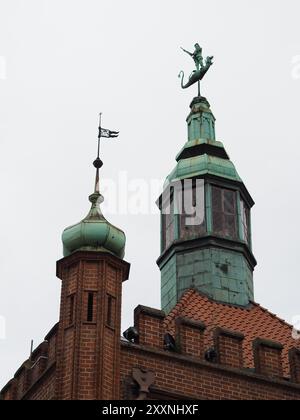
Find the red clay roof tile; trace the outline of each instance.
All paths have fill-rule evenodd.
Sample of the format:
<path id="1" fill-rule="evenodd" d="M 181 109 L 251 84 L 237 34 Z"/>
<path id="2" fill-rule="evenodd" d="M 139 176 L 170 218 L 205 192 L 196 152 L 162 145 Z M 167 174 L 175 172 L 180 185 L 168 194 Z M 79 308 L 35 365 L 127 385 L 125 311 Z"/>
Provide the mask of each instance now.
<path id="1" fill-rule="evenodd" d="M 220 327 L 239 332 L 246 336 L 243 343 L 244 357 L 244 365 L 249 368 L 253 368 L 254 364 L 252 348 L 252 343 L 254 339 L 259 338 L 278 341 L 284 346 L 283 353 L 283 365 L 285 377 L 290 375 L 289 371 L 288 352 L 290 348 L 295 347 L 300 349 L 300 342 L 292 338 L 292 327 L 284 321 L 258 304 L 253 302 L 245 308 L 217 302 L 212 300 L 192 288 L 185 293 L 177 304 L 167 316 L 165 320 L 165 328 L 170 332 L 174 334 L 175 330 L 175 321 L 178 316 L 183 316 L 197 321 L 201 321 L 205 323 L 207 328 L 205 335 L 206 347 L 212 346 L 212 332 L 216 327 Z"/>

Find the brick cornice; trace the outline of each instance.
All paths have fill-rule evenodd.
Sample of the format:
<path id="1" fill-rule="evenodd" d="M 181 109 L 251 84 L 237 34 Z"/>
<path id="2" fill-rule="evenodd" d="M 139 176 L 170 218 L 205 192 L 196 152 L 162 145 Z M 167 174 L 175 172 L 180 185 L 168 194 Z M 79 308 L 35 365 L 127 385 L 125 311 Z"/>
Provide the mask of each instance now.
<path id="1" fill-rule="evenodd" d="M 178 317 L 176 320 L 176 324 L 179 325 L 183 325 L 189 327 L 195 328 L 200 330 L 203 331 L 206 329 L 206 325 L 202 322 L 201 321 L 197 321 L 184 317 Z"/>
<path id="2" fill-rule="evenodd" d="M 241 341 L 245 338 L 244 334 L 241 333 L 236 331 L 233 331 L 219 327 L 215 329 L 214 333 L 214 337 L 215 339 L 221 336 L 223 336 L 235 339 Z"/>
<path id="3" fill-rule="evenodd" d="M 129 276 L 130 267 L 130 263 L 127 262 L 112 254 L 107 252 L 91 251 L 76 251 L 70 255 L 61 259 L 57 261 L 56 266 L 56 274 L 58 278 L 61 278 L 62 270 L 70 266 L 75 263 L 83 260 L 88 261 L 105 261 L 109 262 L 113 266 L 118 268 L 122 267 L 125 268 L 123 281 L 127 280 Z"/>
<path id="4" fill-rule="evenodd" d="M 165 312 L 154 308 L 148 307 L 142 305 L 138 305 L 134 310 L 134 319 L 135 319 L 141 315 L 139 314 L 144 314 L 153 317 L 163 320 L 165 317 Z"/>
<path id="5" fill-rule="evenodd" d="M 253 342 L 253 348 L 256 349 L 261 346 L 262 346 L 278 350 L 282 350 L 284 347 L 282 344 L 275 341 L 269 340 L 268 339 L 256 338 Z"/>

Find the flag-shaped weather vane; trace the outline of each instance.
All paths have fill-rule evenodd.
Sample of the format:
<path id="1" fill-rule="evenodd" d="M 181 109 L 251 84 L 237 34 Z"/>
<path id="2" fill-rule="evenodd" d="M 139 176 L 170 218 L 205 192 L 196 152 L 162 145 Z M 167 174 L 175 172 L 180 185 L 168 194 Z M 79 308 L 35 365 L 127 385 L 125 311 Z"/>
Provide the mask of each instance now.
<path id="1" fill-rule="evenodd" d="M 99 116 L 99 130 L 98 139 L 102 138 L 100 137 L 110 138 L 114 138 L 118 137 L 119 133 L 119 132 L 106 129 L 105 129 L 101 127 L 102 121 L 101 122 L 102 117 L 102 113 L 100 113 Z"/>
<path id="2" fill-rule="evenodd" d="M 109 129 L 105 129 L 101 127 L 102 121 L 102 113 L 100 113 L 99 115 L 99 119 L 98 138 L 98 149 L 97 158 L 93 163 L 94 166 L 98 169 L 99 169 L 103 166 L 103 162 L 100 159 L 100 144 L 101 138 L 117 138 L 119 134 L 119 132 L 110 130 Z"/>
<path id="3" fill-rule="evenodd" d="M 98 143 L 98 148 L 97 157 L 93 164 L 96 169 L 96 175 L 95 192 L 99 193 L 99 169 L 103 166 L 103 162 L 100 158 L 100 144 L 101 138 L 117 138 L 119 134 L 119 132 L 106 129 L 102 128 L 102 113 L 99 114 Z"/>

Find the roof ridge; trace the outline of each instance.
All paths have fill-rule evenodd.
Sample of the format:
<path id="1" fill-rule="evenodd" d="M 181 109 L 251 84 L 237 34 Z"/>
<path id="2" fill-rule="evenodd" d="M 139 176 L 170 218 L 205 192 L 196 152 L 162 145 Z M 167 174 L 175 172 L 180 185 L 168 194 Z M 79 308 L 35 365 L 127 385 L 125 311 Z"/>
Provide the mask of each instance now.
<path id="1" fill-rule="evenodd" d="M 267 313 L 274 318 L 275 318 L 282 323 L 287 326 L 291 328 L 294 328 L 294 326 L 278 316 L 278 315 L 272 312 L 258 303 L 253 301 L 254 302 L 251 302 L 253 305 L 259 308 L 263 311 Z"/>
<path id="2" fill-rule="evenodd" d="M 184 306 L 187 302 L 187 300 L 197 291 L 194 289 L 187 289 L 180 299 L 166 317 L 165 320 L 165 321 L 167 324 L 180 315 Z"/>
<path id="3" fill-rule="evenodd" d="M 177 308 L 181 313 L 182 308 L 184 304 L 188 299 L 192 297 L 192 295 L 196 293 L 196 290 L 190 288 L 184 293 L 178 302 L 175 306 L 174 309 L 177 307 L 179 308 Z"/>

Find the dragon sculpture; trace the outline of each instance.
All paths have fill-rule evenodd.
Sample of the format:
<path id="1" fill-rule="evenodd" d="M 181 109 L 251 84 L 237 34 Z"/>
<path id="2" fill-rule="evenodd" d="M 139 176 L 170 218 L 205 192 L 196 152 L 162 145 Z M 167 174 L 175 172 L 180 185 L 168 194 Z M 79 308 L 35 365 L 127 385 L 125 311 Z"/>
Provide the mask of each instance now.
<path id="1" fill-rule="evenodd" d="M 200 82 L 203 78 L 213 63 L 213 56 L 206 57 L 205 64 L 203 64 L 202 48 L 198 45 L 200 44 L 195 44 L 195 49 L 194 54 L 182 48 L 184 52 L 185 52 L 191 56 L 195 62 L 196 68 L 191 74 L 187 83 L 184 83 L 184 73 L 182 70 L 177 77 L 181 78 L 181 86 L 184 90 L 189 87 L 198 82 L 199 92 L 200 97 Z"/>

